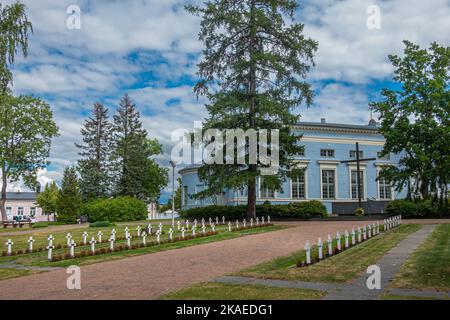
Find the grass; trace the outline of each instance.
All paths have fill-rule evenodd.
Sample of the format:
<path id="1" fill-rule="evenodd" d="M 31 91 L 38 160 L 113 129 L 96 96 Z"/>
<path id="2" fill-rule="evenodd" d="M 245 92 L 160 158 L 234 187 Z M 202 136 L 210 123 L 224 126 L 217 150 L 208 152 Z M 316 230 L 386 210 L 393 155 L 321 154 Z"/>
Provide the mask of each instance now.
<path id="1" fill-rule="evenodd" d="M 402 267 L 396 276 L 392 284 L 395 287 L 407 288 L 424 289 L 445 290 L 446 291 L 450 290 L 450 224 L 440 224 L 433 232 L 416 250 Z"/>
<path id="2" fill-rule="evenodd" d="M 201 283 L 179 291 L 165 295 L 159 298 L 162 300 L 314 300 L 322 298 L 327 293 L 320 291 L 292 288 L 284 288 L 270 287 L 259 285 L 242 285 L 218 283 Z"/>
<path id="3" fill-rule="evenodd" d="M 374 264 L 387 252 L 410 234 L 420 229 L 422 226 L 415 224 L 403 225 L 366 241 L 339 254 L 307 267 L 303 267 L 299 268 L 295 266 L 296 262 L 300 260 L 304 260 L 305 254 L 304 250 L 295 253 L 289 256 L 277 258 L 273 260 L 244 270 L 238 273 L 238 275 L 262 278 L 309 281 L 316 282 L 335 282 L 342 283 L 355 278 L 370 265 Z M 316 247 L 312 249 L 316 253 Z"/>
<path id="4" fill-rule="evenodd" d="M 225 240 L 253 234 L 256 234 L 278 230 L 286 228 L 282 226 L 272 226 L 252 229 L 232 232 L 228 232 L 228 226 L 218 226 L 215 230 L 219 232 L 217 235 L 177 242 L 169 243 L 148 247 L 105 254 L 92 256 L 88 256 L 76 259 L 72 259 L 55 262 L 47 262 L 47 251 L 23 255 L 0 257 L 0 264 L 14 261 L 15 263 L 26 266 L 55 267 L 66 267 L 72 265 L 83 265 L 119 259 L 162 251 L 175 249 L 207 243 Z M 20 246 L 26 246 L 28 236 L 12 237 L 13 241 Z M 47 233 L 36 235 L 37 243 L 47 245 Z M 57 240 L 54 241 L 54 244 L 65 241 L 65 233 L 57 234 L 53 234 Z M 112 228 L 99 228 L 94 231 L 105 229 L 104 235 L 103 239 L 107 239 L 107 236 Z M 75 253 L 82 250 L 89 250 L 89 246 L 82 246 L 80 242 L 80 246 L 76 247 Z M 161 236 L 161 240 L 168 238 L 167 230 L 170 226 L 163 226 L 163 231 L 167 232 Z M 81 242 L 81 231 L 72 233 L 76 240 Z M 105 242 L 99 245 L 96 245 L 96 249 L 109 247 L 109 243 Z M 57 250 L 52 251 L 55 254 L 68 252 L 67 248 Z M 155 241 L 155 236 L 146 238 L 148 242 Z M 124 240 L 115 242 L 116 245 L 125 244 Z M 123 231 L 119 232 L 120 229 L 116 228 L 118 235 L 122 235 Z M 129 229 L 135 237 L 136 230 Z M 133 238 L 132 243 L 137 242 L 136 238 Z M 0 280 L 3 279 L 0 273 Z"/>
<path id="5" fill-rule="evenodd" d="M 445 300 L 443 299 L 442 299 L 434 297 L 422 297 L 412 296 L 398 295 L 390 294 L 386 294 L 381 297 L 383 301 L 384 300 Z"/>
<path id="6" fill-rule="evenodd" d="M 39 273 L 42 271 L 28 270 L 21 270 L 10 268 L 0 268 L 0 279 L 3 280 L 18 277 L 29 275 L 37 273 Z"/>

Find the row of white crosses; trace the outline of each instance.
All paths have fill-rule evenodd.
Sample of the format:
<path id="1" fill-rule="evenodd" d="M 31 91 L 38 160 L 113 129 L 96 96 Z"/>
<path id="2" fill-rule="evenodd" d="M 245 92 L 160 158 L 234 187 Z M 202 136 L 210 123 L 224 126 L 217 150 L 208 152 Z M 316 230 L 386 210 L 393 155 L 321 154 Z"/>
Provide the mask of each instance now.
<path id="1" fill-rule="evenodd" d="M 351 238 L 351 245 L 353 246 L 359 243 L 379 234 L 380 232 L 380 225 L 378 221 L 375 225 L 375 223 L 358 227 L 356 231 L 354 227 L 350 233 L 346 229 L 343 236 L 344 238 L 344 245 L 345 249 L 350 248 L 350 243 L 349 238 Z M 395 217 L 391 219 L 385 219 L 385 231 L 394 226 L 398 226 L 401 222 L 401 217 Z M 307 240 L 304 248 L 306 253 L 306 264 L 311 264 L 311 245 Z M 321 261 L 324 257 L 323 252 L 323 243 L 321 238 L 318 238 L 317 246 L 318 250 L 318 257 Z M 327 241 L 327 248 L 328 254 L 330 257 L 333 253 L 332 240 L 331 234 L 328 234 Z M 337 251 L 342 251 L 341 242 L 342 236 L 338 231 L 336 234 Z"/>
<path id="2" fill-rule="evenodd" d="M 266 218 L 263 216 L 261 219 L 261 223 L 259 217 L 256 217 L 256 226 L 265 225 L 266 225 Z M 236 228 L 236 230 L 239 230 L 240 224 L 239 220 L 236 220 L 235 224 Z M 230 222 L 228 222 L 228 231 L 232 232 L 232 223 Z M 242 223 L 244 228 L 248 227 L 247 226 L 247 222 L 246 219 L 243 219 Z M 250 220 L 250 227 L 253 227 L 254 225 L 254 221 L 252 217 Z M 267 219 L 267 224 L 270 224 L 270 216 L 268 216 Z"/>
<path id="3" fill-rule="evenodd" d="M 402 223 L 402 219 L 401 215 L 399 215 L 386 219 L 384 219 L 384 229 L 385 231 L 389 230 L 398 226 Z"/>

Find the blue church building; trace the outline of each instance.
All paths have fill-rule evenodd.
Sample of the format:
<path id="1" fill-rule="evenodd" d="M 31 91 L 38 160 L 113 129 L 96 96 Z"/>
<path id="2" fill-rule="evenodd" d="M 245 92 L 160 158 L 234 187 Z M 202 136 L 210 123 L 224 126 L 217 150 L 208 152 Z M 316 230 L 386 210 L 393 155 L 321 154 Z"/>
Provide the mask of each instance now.
<path id="1" fill-rule="evenodd" d="M 360 180 L 362 192 L 362 206 L 368 214 L 383 213 L 387 204 L 393 199 L 406 197 L 406 191 L 398 193 L 386 179 L 377 179 L 383 167 L 397 165 L 399 160 L 399 155 L 393 154 L 385 156 L 380 155 L 386 139 L 379 133 L 375 120 L 371 120 L 368 125 L 357 125 L 328 123 L 323 119 L 319 122 L 302 122 L 293 128 L 294 132 L 301 136 L 299 143 L 304 146 L 304 152 L 296 156 L 299 167 L 304 168 L 304 173 L 295 180 L 288 179 L 284 182 L 281 192 L 260 188 L 261 176 L 257 182 L 257 203 L 261 204 L 267 201 L 273 204 L 285 204 L 313 200 L 319 200 L 325 205 L 329 214 L 352 214 L 358 206 L 357 177 L 356 162 L 342 163 L 340 161 L 356 159 L 356 142 L 359 142 L 359 158 L 375 158 L 375 160 L 360 162 Z M 239 205 L 246 204 L 247 200 L 246 190 L 225 190 L 213 199 L 196 200 L 190 196 L 203 190 L 205 186 L 199 179 L 197 173 L 198 165 L 192 165 L 178 171 L 182 178 L 182 209 L 212 205 Z"/>

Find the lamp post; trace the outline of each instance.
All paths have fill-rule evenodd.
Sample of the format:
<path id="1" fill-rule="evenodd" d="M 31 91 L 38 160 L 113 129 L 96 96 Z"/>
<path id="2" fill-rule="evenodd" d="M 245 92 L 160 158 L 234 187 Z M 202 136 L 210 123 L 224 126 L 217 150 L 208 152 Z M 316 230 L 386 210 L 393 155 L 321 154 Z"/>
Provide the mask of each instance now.
<path id="1" fill-rule="evenodd" d="M 172 180 L 172 228 L 174 228 L 174 224 L 175 224 L 174 220 L 175 202 L 175 170 L 176 164 L 175 162 L 171 160 L 170 163 L 172 167 L 173 171 Z"/>

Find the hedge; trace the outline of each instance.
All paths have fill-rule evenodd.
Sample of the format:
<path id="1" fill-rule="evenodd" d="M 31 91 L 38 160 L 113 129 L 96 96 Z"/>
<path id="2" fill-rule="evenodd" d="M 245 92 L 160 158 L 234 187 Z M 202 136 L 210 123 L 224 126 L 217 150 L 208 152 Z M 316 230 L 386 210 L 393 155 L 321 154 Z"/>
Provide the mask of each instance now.
<path id="1" fill-rule="evenodd" d="M 82 214 L 88 217 L 89 222 L 106 221 L 112 222 L 131 221 L 146 220 L 148 211 L 147 206 L 143 201 L 130 197 L 116 197 L 118 198 L 104 199 L 98 199 L 85 204 L 82 209 Z"/>
<path id="2" fill-rule="evenodd" d="M 398 199 L 390 202 L 386 208 L 386 212 L 390 215 L 400 215 L 405 218 L 416 218 L 435 217 L 439 217 L 450 216 L 450 208 L 442 206 L 439 202 L 433 202 L 430 200 L 414 201 L 403 199 Z"/>
<path id="3" fill-rule="evenodd" d="M 327 211 L 325 206 L 319 201 L 306 201 L 284 205 L 277 205 L 265 204 L 256 206 L 256 215 L 260 217 L 265 216 L 269 216 L 272 218 L 296 218 L 307 219 L 318 216 L 323 217 L 327 216 Z M 185 219 L 205 219 L 217 217 L 224 217 L 228 220 L 243 219 L 246 217 L 247 205 L 233 206 L 220 206 L 215 205 L 211 206 L 193 208 L 181 211 L 180 216 Z"/>

